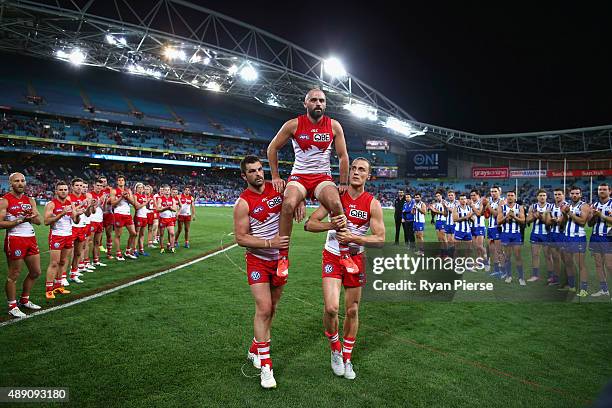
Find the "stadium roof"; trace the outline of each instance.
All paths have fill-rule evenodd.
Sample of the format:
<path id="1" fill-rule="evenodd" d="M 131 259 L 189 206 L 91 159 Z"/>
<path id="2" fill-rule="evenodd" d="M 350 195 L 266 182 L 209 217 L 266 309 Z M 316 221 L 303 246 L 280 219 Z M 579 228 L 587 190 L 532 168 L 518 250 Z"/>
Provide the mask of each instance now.
<path id="1" fill-rule="evenodd" d="M 48 58 L 59 58 L 75 64 L 102 67 L 112 70 L 178 83 L 212 92 L 220 92 L 255 99 L 264 104 L 301 112 L 303 98 L 309 88 L 320 87 L 327 92 L 329 112 L 358 120 L 367 128 L 379 132 L 382 125 L 407 145 L 419 148 L 450 147 L 475 151 L 547 157 L 579 153 L 609 153 L 612 149 L 612 126 L 557 131 L 501 135 L 480 135 L 418 122 L 410 114 L 372 87 L 346 71 L 340 62 L 331 58 L 325 59 L 266 31 L 203 7 L 181 0 L 154 0 L 145 3 L 127 0 L 42 0 L 36 1 L 0 0 L 0 50 Z"/>

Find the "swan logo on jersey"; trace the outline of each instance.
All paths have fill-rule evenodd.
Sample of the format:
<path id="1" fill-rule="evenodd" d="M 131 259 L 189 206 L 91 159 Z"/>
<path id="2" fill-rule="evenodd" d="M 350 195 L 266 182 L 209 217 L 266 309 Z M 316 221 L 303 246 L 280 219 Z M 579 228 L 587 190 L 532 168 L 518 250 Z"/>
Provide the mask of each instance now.
<path id="1" fill-rule="evenodd" d="M 326 264 L 324 267 L 324 272 L 328 274 L 333 272 L 333 265 L 331 264 Z"/>
<path id="2" fill-rule="evenodd" d="M 255 215 L 263 211 L 264 209 L 264 207 L 263 206 L 259 206 L 257 207 L 253 210 L 253 214 Z"/>
<path id="3" fill-rule="evenodd" d="M 300 134 L 298 137 L 299 140 L 309 140 L 310 138 L 308 134 Z"/>
<path id="4" fill-rule="evenodd" d="M 255 281 L 259 280 L 261 278 L 261 274 L 257 271 L 252 271 L 250 275 L 252 280 Z"/>
<path id="5" fill-rule="evenodd" d="M 269 200 L 268 201 L 267 203 L 269 208 L 271 209 L 281 204 L 282 203 L 282 199 L 281 196 L 277 196 Z"/>
<path id="6" fill-rule="evenodd" d="M 313 136 L 313 141 L 316 142 L 329 142 L 331 139 L 331 137 L 329 133 L 315 133 Z"/>
<path id="7" fill-rule="evenodd" d="M 355 218 L 357 218 L 363 220 L 367 220 L 368 218 L 368 212 L 360 210 L 355 209 L 351 209 L 349 213 L 349 216 Z"/>

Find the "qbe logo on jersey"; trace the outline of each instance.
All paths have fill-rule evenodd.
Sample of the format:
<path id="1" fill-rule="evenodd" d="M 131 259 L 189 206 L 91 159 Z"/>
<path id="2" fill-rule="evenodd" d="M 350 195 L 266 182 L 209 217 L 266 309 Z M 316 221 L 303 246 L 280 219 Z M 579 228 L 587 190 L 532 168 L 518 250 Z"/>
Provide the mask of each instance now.
<path id="1" fill-rule="evenodd" d="M 368 212 L 360 210 L 355 209 L 351 209 L 349 213 L 349 216 L 355 218 L 357 218 L 363 220 L 367 220 L 368 218 Z"/>
<path id="2" fill-rule="evenodd" d="M 315 133 L 313 136 L 313 141 L 316 142 L 330 142 L 331 138 L 331 135 L 328 133 Z"/>
<path id="3" fill-rule="evenodd" d="M 281 196 L 277 196 L 269 200 L 268 201 L 267 203 L 269 208 L 271 209 L 281 204 L 282 203 L 282 199 Z"/>

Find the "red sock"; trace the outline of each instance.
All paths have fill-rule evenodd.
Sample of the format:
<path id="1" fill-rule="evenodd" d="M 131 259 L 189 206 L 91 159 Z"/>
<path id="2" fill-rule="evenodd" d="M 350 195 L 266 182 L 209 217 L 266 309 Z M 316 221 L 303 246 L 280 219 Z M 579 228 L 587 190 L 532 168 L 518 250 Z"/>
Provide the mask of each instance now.
<path id="1" fill-rule="evenodd" d="M 80 262 L 78 265 L 78 269 L 84 269 L 85 265 L 85 264 Z"/>
<path id="2" fill-rule="evenodd" d="M 67 275 L 68 274 L 64 271 L 62 274 L 62 279 L 65 279 Z"/>
<path id="3" fill-rule="evenodd" d="M 329 340 L 331 349 L 332 351 L 341 352 L 342 350 L 341 344 L 339 340 L 339 336 L 337 330 L 335 333 L 331 334 L 326 331 L 325 330 L 325 334 Z"/>
<path id="4" fill-rule="evenodd" d="M 28 303 L 29 299 L 29 295 L 25 296 L 22 294 L 19 300 L 20 305 L 21 304 L 25 304 Z"/>
<path id="5" fill-rule="evenodd" d="M 270 342 L 269 340 L 265 342 L 258 342 L 257 345 L 257 349 L 261 363 L 261 367 L 268 365 L 271 370 L 272 368 L 272 361 L 270 355 Z"/>
<path id="6" fill-rule="evenodd" d="M 284 257 L 288 258 L 288 249 L 280 249 L 279 251 L 279 255 L 280 257 Z"/>
<path id="7" fill-rule="evenodd" d="M 255 338 L 253 338 L 252 343 L 249 349 L 249 352 L 252 353 L 257 354 L 258 352 L 257 344 L 258 344 Z"/>
<path id="8" fill-rule="evenodd" d="M 94 264 L 99 263 L 99 258 L 95 257 L 97 258 L 94 258 Z"/>
<path id="9" fill-rule="evenodd" d="M 122 257 L 122 253 L 120 250 L 116 252 L 116 257 Z"/>
<path id="10" fill-rule="evenodd" d="M 53 289 L 57 289 L 61 287 L 62 286 L 61 283 L 61 278 L 60 280 L 56 279 L 55 279 L 53 283 Z"/>
<path id="11" fill-rule="evenodd" d="M 90 258 L 85 258 L 84 260 L 84 264 L 90 264 Z"/>
<path id="12" fill-rule="evenodd" d="M 8 307 L 9 311 L 17 307 L 17 301 L 15 300 L 11 300 L 9 301 L 8 302 Z"/>
<path id="13" fill-rule="evenodd" d="M 109 254 L 112 250 L 112 245 L 113 247 L 112 240 L 108 241 L 107 239 L 106 245 L 107 251 Z"/>
<path id="14" fill-rule="evenodd" d="M 343 340 L 343 347 L 342 349 L 343 359 L 345 362 L 349 360 L 351 360 L 351 356 L 353 348 L 355 342 L 355 338 L 348 337 L 344 337 Z"/>
<path id="15" fill-rule="evenodd" d="M 75 274 L 77 272 L 77 268 L 72 267 L 71 270 L 71 276 Z"/>
<path id="16" fill-rule="evenodd" d="M 46 291 L 53 291 L 51 290 L 55 289 L 55 285 L 54 281 L 46 281 Z"/>

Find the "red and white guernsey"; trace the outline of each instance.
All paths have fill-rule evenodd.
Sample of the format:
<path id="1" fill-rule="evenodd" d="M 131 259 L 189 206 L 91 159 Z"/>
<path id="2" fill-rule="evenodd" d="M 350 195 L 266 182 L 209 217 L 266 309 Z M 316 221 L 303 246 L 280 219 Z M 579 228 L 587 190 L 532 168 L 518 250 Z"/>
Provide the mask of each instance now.
<path id="1" fill-rule="evenodd" d="M 50 226 L 50 235 L 65 237 L 72 235 L 72 210 L 71 201 L 67 199 L 63 202 L 62 202 L 55 197 L 52 201 L 54 204 L 53 216 L 56 216 L 62 213 L 64 207 L 67 207 L 67 213 Z"/>
<path id="2" fill-rule="evenodd" d="M 116 214 L 127 215 L 131 215 L 130 211 L 130 207 L 129 203 L 126 199 L 122 197 L 123 192 L 127 190 L 124 189 L 116 188 L 115 190 L 116 194 L 116 197 L 119 197 L 120 199 L 116 206 L 114 207 L 113 212 Z"/>
<path id="3" fill-rule="evenodd" d="M 269 182 L 265 182 L 265 187 L 263 193 L 259 194 L 247 189 L 241 193 L 240 198 L 246 201 L 248 205 L 249 211 L 250 233 L 255 237 L 262 239 L 271 239 L 278 235 L 280 215 L 282 204 L 282 195 L 277 192 Z M 279 256 L 279 250 L 274 248 L 246 248 L 247 252 L 263 260 L 277 260 Z"/>
<path id="4" fill-rule="evenodd" d="M 76 206 L 79 207 L 85 202 L 86 198 L 87 197 L 83 194 L 82 194 L 78 196 L 72 193 L 68 195 L 68 200 Z M 80 222 L 76 223 L 72 220 L 72 226 L 76 228 L 82 228 L 86 226 L 85 219 L 84 215 L 82 213 L 79 217 L 79 221 Z"/>
<path id="5" fill-rule="evenodd" d="M 103 214 L 112 213 L 112 206 L 110 203 L 110 187 L 108 187 L 103 190 L 102 190 L 101 194 L 103 195 L 103 204 L 102 208 Z"/>
<path id="6" fill-rule="evenodd" d="M 364 192 L 356 199 L 352 199 L 349 193 L 347 192 L 341 196 L 341 201 L 344 213 L 347 218 L 347 223 L 349 231 L 354 235 L 365 236 L 370 227 L 370 213 L 371 203 L 374 197 L 370 193 Z M 326 250 L 336 255 L 340 255 L 339 243 L 336 238 L 336 230 L 329 230 L 327 236 L 327 240 L 325 246 Z M 349 249 L 352 255 L 364 252 L 364 247 L 350 242 Z"/>
<path id="7" fill-rule="evenodd" d="M 145 204 L 145 205 L 137 210 L 136 211 L 136 217 L 139 218 L 147 218 L 147 213 L 148 215 L 149 209 L 147 208 L 148 200 L 149 200 L 147 196 L 143 194 L 135 194 L 135 198 L 137 203 L 140 204 Z"/>
<path id="8" fill-rule="evenodd" d="M 19 198 L 18 198 L 11 193 L 7 193 L 3 197 L 8 203 L 5 219 L 7 221 L 13 221 L 31 214 L 33 210 L 29 197 L 24 194 Z M 32 226 L 30 222 L 25 222 L 7 230 L 7 236 L 24 237 L 31 237 L 35 236 L 34 228 Z"/>
<path id="9" fill-rule="evenodd" d="M 104 203 L 105 195 L 103 190 L 99 193 L 92 191 L 91 193 L 92 199 L 96 201 L 95 211 L 90 215 L 90 221 L 93 222 L 99 223 L 103 222 L 103 211 L 102 207 Z"/>
<path id="10" fill-rule="evenodd" d="M 331 174 L 330 159 L 334 137 L 331 118 L 324 115 L 315 125 L 311 122 L 307 115 L 302 115 L 298 116 L 298 123 L 296 131 L 292 138 L 295 160 L 291 174 Z"/>
<path id="11" fill-rule="evenodd" d="M 180 206 L 179 215 L 187 215 L 187 216 L 191 215 L 191 206 L 193 202 L 193 198 L 191 195 L 187 195 L 181 194 L 179 197 L 179 202 Z"/>
<path id="12" fill-rule="evenodd" d="M 145 196 L 147 201 L 147 207 L 149 210 L 149 212 L 153 212 L 156 211 L 156 201 L 159 196 L 158 194 L 153 194 L 155 195 L 151 195 Z"/>
<path id="13" fill-rule="evenodd" d="M 158 197 L 158 199 L 161 208 L 168 208 L 173 206 L 175 201 L 173 197 L 169 196 L 162 195 Z M 159 217 L 162 218 L 167 219 L 174 218 L 175 214 L 172 210 L 168 209 L 159 213 Z"/>

